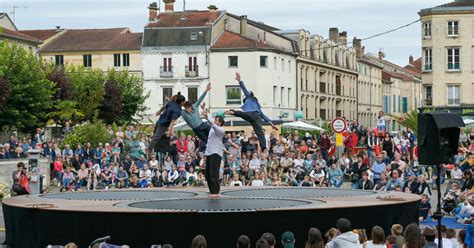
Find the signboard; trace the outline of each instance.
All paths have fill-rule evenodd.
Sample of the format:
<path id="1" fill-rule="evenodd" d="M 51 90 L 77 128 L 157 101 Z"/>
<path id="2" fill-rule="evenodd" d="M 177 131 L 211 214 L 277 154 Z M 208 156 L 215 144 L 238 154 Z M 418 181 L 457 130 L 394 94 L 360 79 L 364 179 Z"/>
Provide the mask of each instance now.
<path id="1" fill-rule="evenodd" d="M 332 130 L 336 133 L 341 133 L 345 131 L 346 131 L 347 127 L 346 121 L 342 118 L 336 118 L 331 122 Z"/>
<path id="2" fill-rule="evenodd" d="M 336 143 L 336 147 L 339 147 L 343 145 L 343 135 L 340 133 L 336 133 L 336 139 L 335 137 Z"/>

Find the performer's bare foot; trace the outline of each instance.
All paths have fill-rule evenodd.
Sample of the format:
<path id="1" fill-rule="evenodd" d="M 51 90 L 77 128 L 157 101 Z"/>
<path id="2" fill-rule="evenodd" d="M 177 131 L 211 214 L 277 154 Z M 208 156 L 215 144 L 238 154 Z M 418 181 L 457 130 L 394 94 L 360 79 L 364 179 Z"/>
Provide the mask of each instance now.
<path id="1" fill-rule="evenodd" d="M 220 194 L 210 194 L 207 196 L 211 199 L 216 199 L 220 198 Z"/>

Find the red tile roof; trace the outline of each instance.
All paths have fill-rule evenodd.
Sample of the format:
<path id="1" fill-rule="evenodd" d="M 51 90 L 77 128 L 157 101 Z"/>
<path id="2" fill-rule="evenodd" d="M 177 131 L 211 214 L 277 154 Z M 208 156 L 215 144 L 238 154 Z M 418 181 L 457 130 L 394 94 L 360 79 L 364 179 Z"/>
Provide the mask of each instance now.
<path id="1" fill-rule="evenodd" d="M 41 44 L 42 42 L 42 41 L 38 39 L 25 34 L 21 33 L 17 31 L 1 27 L 0 28 L 0 36 L 3 36 L 15 39 L 17 39 L 33 43 Z"/>
<path id="2" fill-rule="evenodd" d="M 419 59 L 413 61 L 413 62 L 406 66 L 404 68 L 410 71 L 415 74 L 421 74 L 422 72 L 422 68 L 421 70 L 422 63 L 421 58 L 417 58 Z"/>
<path id="3" fill-rule="evenodd" d="M 394 78 L 402 79 L 404 81 L 413 81 L 413 78 L 403 73 L 392 72 L 388 71 L 383 71 L 382 75 L 382 79 L 387 81 L 391 81 L 392 76 Z"/>
<path id="4" fill-rule="evenodd" d="M 113 50 L 139 50 L 141 46 L 142 33 L 130 33 L 128 28 L 111 28 L 107 29 L 76 29 L 66 30 L 64 34 L 47 44 L 42 48 L 42 52 L 53 52 L 76 51 L 90 51 Z"/>
<path id="5" fill-rule="evenodd" d="M 214 22 L 220 16 L 225 12 L 219 11 L 214 12 L 210 11 L 188 11 L 184 12 L 161 13 L 158 17 L 158 22 L 152 22 L 148 23 L 146 27 L 194 27 L 205 26 L 210 24 Z"/>
<path id="6" fill-rule="evenodd" d="M 225 30 L 223 33 L 214 44 L 211 48 L 217 49 L 221 49 L 230 48 L 234 49 L 239 48 L 268 48 L 270 49 L 275 48 L 261 42 L 242 36 L 239 34 L 229 31 Z"/>
<path id="7" fill-rule="evenodd" d="M 64 29 L 46 29 L 44 30 L 19 30 L 18 32 L 38 39 L 44 41 L 61 32 Z"/>

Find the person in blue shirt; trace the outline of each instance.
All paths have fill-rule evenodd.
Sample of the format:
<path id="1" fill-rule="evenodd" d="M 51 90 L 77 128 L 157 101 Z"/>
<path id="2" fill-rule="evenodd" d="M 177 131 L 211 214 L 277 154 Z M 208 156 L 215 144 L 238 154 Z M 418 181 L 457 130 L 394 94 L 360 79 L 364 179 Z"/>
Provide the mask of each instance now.
<path id="1" fill-rule="evenodd" d="M 166 108 L 161 113 L 157 122 L 157 127 L 151 140 L 147 151 L 151 154 L 155 149 L 165 151 L 169 150 L 169 138 L 166 138 L 172 136 L 173 131 L 173 127 L 176 123 L 176 121 L 181 115 L 182 107 L 186 99 L 183 97 L 179 91 L 175 100 L 170 101 L 166 104 Z"/>
<path id="2" fill-rule="evenodd" d="M 192 102 L 188 101 L 184 103 L 184 109 L 181 113 L 181 115 L 185 121 L 188 125 L 199 138 L 202 141 L 207 143 L 208 136 L 211 128 L 208 124 L 204 123 L 200 115 L 199 111 L 199 107 L 206 96 L 206 95 L 211 89 L 211 84 L 209 83 L 206 88 L 206 89 L 201 95 L 197 101 L 193 104 Z"/>
<path id="3" fill-rule="evenodd" d="M 225 112 L 226 115 L 233 115 L 241 118 L 249 122 L 252 126 L 258 138 L 260 145 L 261 151 L 267 150 L 265 134 L 263 132 L 262 124 L 262 120 L 271 125 L 273 129 L 277 131 L 278 127 L 272 123 L 270 119 L 262 112 L 261 107 L 257 99 L 251 91 L 248 91 L 242 80 L 241 82 L 241 77 L 239 73 L 236 73 L 236 79 L 239 83 L 240 87 L 243 92 L 245 96 L 244 101 L 244 105 L 240 108 L 244 111 L 230 110 Z"/>

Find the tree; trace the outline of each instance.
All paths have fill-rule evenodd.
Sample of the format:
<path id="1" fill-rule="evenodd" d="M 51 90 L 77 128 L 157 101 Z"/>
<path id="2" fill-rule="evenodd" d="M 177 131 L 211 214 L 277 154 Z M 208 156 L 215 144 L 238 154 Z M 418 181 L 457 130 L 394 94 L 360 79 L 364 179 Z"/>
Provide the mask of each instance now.
<path id="1" fill-rule="evenodd" d="M 11 96 L 11 88 L 9 80 L 2 78 L 0 78 L 0 112 L 9 100 Z"/>
<path id="2" fill-rule="evenodd" d="M 23 132 L 32 132 L 37 127 L 44 126 L 47 120 L 47 116 L 52 106 L 52 99 L 55 92 L 54 83 L 48 80 L 42 66 L 41 60 L 32 53 L 14 44 L 4 41 L 0 43 L 0 78 L 7 79 L 10 84 L 11 93 L 9 98 L 4 107 L 0 111 L 0 127 L 8 126 L 13 127 Z"/>
<path id="3" fill-rule="evenodd" d="M 112 69 L 108 71 L 106 77 L 108 81 L 116 82 L 122 93 L 123 99 L 123 106 L 122 111 L 117 121 L 119 123 L 130 123 L 136 121 L 135 117 L 140 120 L 143 117 L 142 114 L 146 109 L 144 105 L 145 100 L 149 97 L 149 92 L 145 92 L 142 78 L 138 76 L 130 74 L 128 71 L 116 71 Z"/>
<path id="4" fill-rule="evenodd" d="M 52 65 L 49 65 L 47 78 L 56 84 L 56 94 L 54 95 L 54 99 L 57 100 L 73 100 L 74 98 L 73 91 L 70 80 L 64 69 L 64 67 L 60 67 Z"/>
<path id="5" fill-rule="evenodd" d="M 387 114 L 388 116 L 392 118 L 403 127 L 411 128 L 415 134 L 417 134 L 418 124 L 418 111 L 415 109 L 409 112 L 401 114 Z"/>
<path id="6" fill-rule="evenodd" d="M 119 119 L 122 113 L 123 102 L 123 96 L 121 91 L 115 81 L 111 81 L 107 80 L 105 84 L 105 95 L 99 109 L 100 113 L 99 115 L 101 119 L 105 121 L 106 124 L 111 124 Z"/>
<path id="7" fill-rule="evenodd" d="M 78 122 L 85 121 L 90 121 L 94 120 L 97 116 L 99 112 L 99 107 L 103 100 L 105 94 L 104 83 L 104 75 L 102 71 L 98 70 L 87 69 L 82 66 L 69 66 L 66 72 L 70 79 L 71 84 L 75 102 L 77 103 L 77 110 L 84 115 Z"/>
<path id="8" fill-rule="evenodd" d="M 110 137 L 107 131 L 105 124 L 101 121 L 96 121 L 91 123 L 87 123 L 80 125 L 75 126 L 72 131 L 66 135 L 62 143 L 64 145 L 68 144 L 72 147 L 76 147 L 79 143 L 83 145 L 89 141 L 95 148 L 100 143 L 106 143 L 110 141 Z"/>

